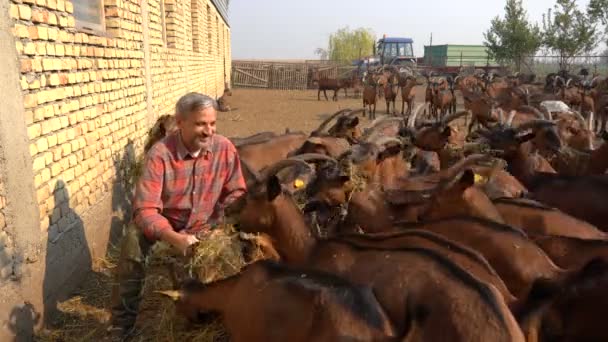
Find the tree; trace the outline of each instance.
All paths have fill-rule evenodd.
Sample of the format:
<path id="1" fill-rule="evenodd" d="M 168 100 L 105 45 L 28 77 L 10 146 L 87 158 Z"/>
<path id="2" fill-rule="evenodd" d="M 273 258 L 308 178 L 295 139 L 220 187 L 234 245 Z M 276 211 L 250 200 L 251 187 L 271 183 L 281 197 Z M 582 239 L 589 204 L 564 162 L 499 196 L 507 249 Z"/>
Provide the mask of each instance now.
<path id="1" fill-rule="evenodd" d="M 517 71 L 519 72 L 526 56 L 534 54 L 540 48 L 542 39 L 539 27 L 528 22 L 521 0 L 507 0 L 505 7 L 505 16 L 503 20 L 497 16 L 492 20 L 490 29 L 484 33 L 484 45 L 488 48 L 490 56 L 502 64 L 514 64 Z"/>
<path id="2" fill-rule="evenodd" d="M 329 47 L 327 51 L 330 60 L 337 61 L 348 61 L 357 59 L 363 56 L 372 54 L 376 38 L 372 30 L 367 28 L 359 28 L 351 31 L 347 26 L 338 30 L 330 35 L 329 40 Z"/>
<path id="3" fill-rule="evenodd" d="M 317 55 L 319 55 L 319 58 L 322 60 L 327 60 L 329 55 L 327 50 L 322 48 L 318 48 L 313 52 Z"/>
<path id="4" fill-rule="evenodd" d="M 592 20 L 599 21 L 604 27 L 604 38 L 608 37 L 608 0 L 590 0 L 587 11 Z M 608 45 L 608 38 L 605 43 Z"/>
<path id="5" fill-rule="evenodd" d="M 577 6 L 574 0 L 558 0 L 554 7 L 555 11 L 553 16 L 550 8 L 545 16 L 543 13 L 543 41 L 546 47 L 555 53 L 559 58 L 559 65 L 562 70 L 567 70 L 571 64 L 574 56 L 591 52 L 597 45 L 599 37 L 597 31 L 595 21 L 587 14 L 580 11 Z"/>

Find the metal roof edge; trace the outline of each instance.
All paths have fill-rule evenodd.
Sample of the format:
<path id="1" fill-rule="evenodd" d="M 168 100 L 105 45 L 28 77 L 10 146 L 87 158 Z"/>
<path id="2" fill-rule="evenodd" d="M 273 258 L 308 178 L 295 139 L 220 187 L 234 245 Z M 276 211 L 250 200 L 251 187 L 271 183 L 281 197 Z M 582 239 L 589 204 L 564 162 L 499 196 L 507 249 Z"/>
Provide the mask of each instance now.
<path id="1" fill-rule="evenodd" d="M 231 27 L 228 18 L 228 14 L 229 0 L 211 0 L 212 3 L 226 24 L 229 28 Z"/>

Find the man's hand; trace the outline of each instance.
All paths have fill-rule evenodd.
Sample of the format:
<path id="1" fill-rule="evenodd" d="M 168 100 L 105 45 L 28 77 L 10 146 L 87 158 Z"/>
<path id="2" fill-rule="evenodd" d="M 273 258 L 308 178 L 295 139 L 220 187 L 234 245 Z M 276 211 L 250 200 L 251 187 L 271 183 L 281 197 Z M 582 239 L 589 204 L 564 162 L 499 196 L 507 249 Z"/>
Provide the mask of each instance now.
<path id="1" fill-rule="evenodd" d="M 181 234 L 176 232 L 172 230 L 166 230 L 161 233 L 161 239 L 166 242 L 170 244 L 185 256 L 189 247 L 193 244 L 199 241 L 194 235 L 188 234 Z"/>

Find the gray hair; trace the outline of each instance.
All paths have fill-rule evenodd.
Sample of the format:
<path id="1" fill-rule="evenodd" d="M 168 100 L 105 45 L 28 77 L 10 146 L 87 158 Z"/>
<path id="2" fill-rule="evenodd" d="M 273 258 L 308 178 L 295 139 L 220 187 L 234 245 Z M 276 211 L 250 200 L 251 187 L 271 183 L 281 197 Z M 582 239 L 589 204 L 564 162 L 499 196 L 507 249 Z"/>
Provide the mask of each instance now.
<path id="1" fill-rule="evenodd" d="M 181 97 L 177 102 L 175 112 L 177 116 L 183 118 L 196 111 L 212 107 L 216 110 L 218 110 L 218 105 L 215 99 L 211 98 L 210 96 L 195 92 L 191 92 Z"/>

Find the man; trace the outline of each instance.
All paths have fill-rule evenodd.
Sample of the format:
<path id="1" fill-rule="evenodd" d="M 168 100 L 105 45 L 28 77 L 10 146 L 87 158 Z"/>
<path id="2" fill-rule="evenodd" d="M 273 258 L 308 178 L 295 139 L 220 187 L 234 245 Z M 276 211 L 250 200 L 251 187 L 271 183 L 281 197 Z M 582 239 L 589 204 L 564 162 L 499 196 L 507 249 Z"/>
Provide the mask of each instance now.
<path id="1" fill-rule="evenodd" d="M 176 105 L 175 118 L 178 129 L 152 146 L 147 154 L 143 173 L 138 182 L 133 206 L 135 225 L 131 225 L 123 239 L 117 273 L 117 289 L 113 292 L 112 315 L 112 325 L 109 330 L 111 337 L 126 336 L 132 331 L 140 301 L 143 282 L 145 275 L 145 259 L 155 241 L 162 240 L 173 246 L 182 253 L 186 253 L 188 247 L 198 241 L 197 236 L 204 236 L 213 224 L 219 222 L 226 206 L 246 191 L 245 184 L 236 148 L 227 138 L 216 134 L 217 102 L 210 97 L 197 93 L 189 93 L 180 98 Z"/>

